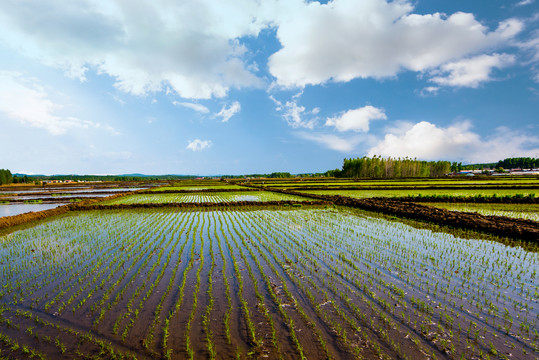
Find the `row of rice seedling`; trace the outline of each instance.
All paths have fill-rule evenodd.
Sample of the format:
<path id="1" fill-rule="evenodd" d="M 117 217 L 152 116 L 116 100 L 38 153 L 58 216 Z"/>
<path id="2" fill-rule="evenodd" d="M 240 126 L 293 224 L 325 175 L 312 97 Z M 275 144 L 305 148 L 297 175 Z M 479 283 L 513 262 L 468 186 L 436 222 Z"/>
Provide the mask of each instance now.
<path id="1" fill-rule="evenodd" d="M 445 287 L 445 292 L 456 293 L 453 300 L 449 300 L 447 294 L 440 295 L 440 289 L 443 277 L 441 277 L 434 282 L 431 279 L 432 274 L 420 271 L 419 274 L 425 273 L 426 277 L 417 276 L 418 270 L 423 266 L 432 266 L 433 260 L 437 259 L 431 255 L 423 257 L 423 262 L 427 264 L 420 263 L 409 269 L 410 274 L 415 274 L 417 278 L 415 281 L 409 281 L 407 276 L 407 291 L 415 291 L 419 292 L 413 296 L 418 296 L 421 309 L 426 309 L 435 312 L 439 312 L 436 310 L 432 310 L 428 302 L 437 301 L 432 299 L 426 302 L 425 298 L 439 297 L 438 302 L 434 308 L 437 309 L 442 305 L 440 303 L 444 304 L 442 308 L 446 311 L 448 306 L 452 304 L 453 312 L 458 314 L 463 312 L 463 306 L 464 298 L 456 292 L 464 293 L 467 290 L 471 292 L 479 287 L 482 290 L 477 294 L 471 294 L 471 299 L 465 299 L 482 311 L 479 315 L 474 314 L 474 319 L 481 318 L 489 327 L 493 327 L 492 331 L 493 337 L 500 336 L 500 329 L 505 325 L 497 323 L 493 325 L 492 321 L 496 319 L 500 320 L 500 310 L 496 316 L 493 309 L 502 307 L 506 309 L 511 308 L 519 311 L 513 311 L 513 315 L 524 325 L 519 325 L 521 329 L 537 328 L 536 318 L 537 312 L 537 308 L 533 309 L 530 314 L 518 314 L 521 312 L 526 312 L 531 310 L 528 304 L 537 292 L 537 286 L 533 285 L 532 279 L 535 275 L 532 271 L 527 280 L 521 281 L 526 268 L 519 266 L 520 270 L 518 274 L 514 274 L 512 270 L 508 269 L 510 275 L 515 275 L 517 282 L 516 286 L 513 290 L 513 294 L 511 298 L 498 291 L 495 299 L 485 298 L 487 294 L 484 271 L 474 274 L 473 270 L 467 270 L 466 276 L 462 284 L 455 284 L 454 278 L 457 277 L 453 274 L 445 278 L 445 282 L 451 282 L 453 289 L 451 289 L 448 283 Z M 357 279 L 359 275 L 351 265 L 361 264 L 361 260 L 366 258 L 364 253 L 361 257 L 351 258 L 342 253 L 334 252 L 331 256 L 331 261 L 338 263 L 337 267 L 333 266 L 331 270 L 325 275 L 329 276 L 336 274 L 343 279 Z M 385 307 L 384 302 L 396 302 L 397 298 L 391 293 L 400 294 L 399 287 L 394 292 L 394 283 L 400 278 L 402 288 L 402 275 L 397 277 L 392 273 L 389 279 L 379 283 L 378 288 L 374 282 L 374 290 L 380 291 L 374 294 L 373 298 L 381 300 L 377 301 L 384 307 L 390 309 L 389 305 Z M 382 272 L 378 269 L 387 263 L 387 258 L 380 255 L 380 248 L 371 253 L 373 257 L 370 264 L 366 263 L 368 269 L 373 269 L 372 278 L 381 278 Z M 523 351 L 536 348 L 536 338 L 531 337 L 528 344 L 524 346 Z M 495 300 L 499 303 L 490 305 L 490 326 L 489 320 L 484 313 L 489 314 L 482 302 L 490 303 Z M 443 274 L 448 272 L 446 267 L 436 263 L 440 268 L 435 273 Z M 363 280 L 357 283 L 359 289 L 359 285 L 369 284 L 373 279 L 363 278 Z M 362 243 L 355 242 L 350 247 L 350 251 L 357 251 L 358 245 Z M 334 227 L 331 232 L 323 235 L 329 237 L 338 232 Z M 460 255 L 463 251 L 457 247 L 451 249 Z M 289 242 L 285 247 L 289 251 L 294 247 Z M 483 269 L 483 267 L 471 265 L 470 269 Z M 329 249 L 323 249 L 323 254 L 332 254 Z M 350 276 L 346 276 L 347 267 L 352 267 L 350 270 Z M 328 244 L 335 244 L 339 238 L 335 238 Z M 502 256 L 498 256 L 497 265 L 503 258 Z M 447 314 L 438 314 L 438 320 Z M 343 239 L 349 239 L 351 234 L 347 234 Z M 329 225 L 324 220 L 324 229 Z M 323 263 L 323 259 L 317 259 L 318 263 Z M 344 260 L 339 262 L 338 254 Z M 516 336 L 521 336 L 526 335 L 519 332 Z M 536 268 L 537 264 L 535 255 L 534 263 Z M 396 263 L 401 269 L 403 264 Z M 402 254 L 408 254 L 411 252 L 407 251 Z M 410 259 L 406 259 L 406 263 L 409 263 Z M 496 281 L 495 277 L 489 281 Z M 429 320 L 432 321 L 432 316 L 429 316 Z M 493 288 L 488 290 L 493 293 Z M 466 312 L 463 317 L 468 317 Z M 509 251 L 505 247 L 503 251 Z M 320 270 L 315 274 L 321 274 Z M 402 274 L 401 270 L 396 273 Z M 473 258 L 465 260 L 474 260 L 474 256 Z M 425 237 L 421 235 L 421 240 Z M 446 259 L 446 254 L 442 257 Z M 383 296 L 388 298 L 383 300 Z M 388 242 L 387 237 L 384 241 Z M 455 271 L 459 272 L 458 267 Z M 390 251 L 388 255 L 393 254 Z M 511 287 L 515 285 L 514 281 Z M 512 311 L 507 310 L 509 314 Z M 500 287 L 504 285 L 498 284 Z M 492 255 L 495 256 L 496 252 Z"/>
<path id="2" fill-rule="evenodd" d="M 106 201 L 102 203 L 107 205 L 120 204 L 157 203 L 207 203 L 220 203 L 244 201 L 259 201 L 302 200 L 306 199 L 299 196 L 262 191 L 260 192 L 240 192 L 218 193 L 207 192 L 193 193 L 153 194 L 132 195 L 112 200 Z"/>
<path id="3" fill-rule="evenodd" d="M 518 195 L 527 196 L 539 196 L 539 190 L 535 189 L 465 189 L 439 189 L 433 188 L 402 190 L 379 190 L 375 189 L 357 190 L 302 190 L 299 188 L 294 190 L 307 194 L 334 195 L 338 195 L 355 198 L 386 197 L 429 196 L 449 196 L 472 197 L 477 195 L 490 196 L 514 196 Z"/>
<path id="4" fill-rule="evenodd" d="M 303 262 L 306 254 L 304 253 L 299 257 L 290 252 L 290 244 L 285 234 L 288 229 L 281 229 L 286 232 L 282 234 L 280 229 L 272 230 L 268 233 L 264 222 L 259 224 L 260 235 L 253 234 L 264 248 L 269 252 L 276 262 L 281 265 L 285 273 L 296 287 L 302 291 L 298 296 L 302 297 L 306 296 L 310 303 L 306 306 L 313 308 L 319 317 L 317 325 L 310 321 L 312 329 L 329 328 L 338 341 L 334 346 L 344 347 L 359 357 L 381 356 L 384 354 L 381 350 L 379 343 L 372 338 L 365 329 L 361 329 L 350 314 L 346 314 L 332 296 L 339 295 L 337 291 L 329 296 L 325 288 L 333 284 L 324 284 L 319 294 L 320 289 L 317 285 L 309 290 L 308 285 L 314 284 L 310 276 L 301 271 L 295 274 L 297 264 Z M 318 330 L 317 332 L 318 342 L 327 351 L 325 341 Z M 301 313 L 305 313 L 301 306 L 294 300 L 295 306 Z M 351 342 L 348 338 L 347 333 L 354 334 Z M 297 228 L 298 223 L 290 224 L 290 228 Z M 256 220 L 248 224 L 257 224 Z M 312 274 L 319 271 L 318 267 Z M 330 277 L 334 275 L 331 271 Z M 366 354 L 362 353 L 371 350 Z M 322 309 L 326 305 L 330 306 Z"/>
<path id="5" fill-rule="evenodd" d="M 539 204 L 484 204 L 480 203 L 476 204 L 470 203 L 447 203 L 442 202 L 438 203 L 428 203 L 429 206 L 444 208 L 452 211 L 475 212 L 484 215 L 503 216 L 531 220 L 539 222 Z"/>
<path id="6" fill-rule="evenodd" d="M 39 351 L 43 357 L 58 358 L 86 357 L 99 353 L 101 357 L 173 358 L 226 357 L 315 358 L 443 358 L 508 357 L 524 360 L 538 351 L 539 307 L 538 254 L 492 241 L 469 240 L 380 218 L 374 218 L 341 209 L 251 210 L 210 211 L 178 211 L 171 208 L 134 211 L 93 211 L 71 214 L 0 237 L 0 337 L 0 349 L 12 357 L 20 357 L 20 348 Z"/>
<path id="7" fill-rule="evenodd" d="M 244 187 L 239 185 L 225 183 L 223 182 L 212 182 L 209 184 L 202 182 L 196 183 L 175 183 L 174 186 L 167 186 L 157 187 L 150 190 L 153 191 L 162 191 L 164 190 L 169 191 L 180 190 L 199 191 L 203 191 L 209 189 L 227 189 L 225 190 L 234 189 L 244 189 Z"/>

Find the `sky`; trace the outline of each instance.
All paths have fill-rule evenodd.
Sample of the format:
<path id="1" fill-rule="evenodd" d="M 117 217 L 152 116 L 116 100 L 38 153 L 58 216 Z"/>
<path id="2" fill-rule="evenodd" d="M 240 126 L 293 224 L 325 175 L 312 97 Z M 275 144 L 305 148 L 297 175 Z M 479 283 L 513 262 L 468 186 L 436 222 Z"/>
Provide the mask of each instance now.
<path id="1" fill-rule="evenodd" d="M 268 173 L 278 171 L 297 173 L 321 172 L 341 167 L 344 158 L 375 156 L 457 161 L 465 163 L 494 162 L 507 157 L 539 157 L 539 0 L 336 0 L 323 2 L 300 0 L 0 0 L 0 167 L 27 174 L 186 174 L 207 175 Z"/>

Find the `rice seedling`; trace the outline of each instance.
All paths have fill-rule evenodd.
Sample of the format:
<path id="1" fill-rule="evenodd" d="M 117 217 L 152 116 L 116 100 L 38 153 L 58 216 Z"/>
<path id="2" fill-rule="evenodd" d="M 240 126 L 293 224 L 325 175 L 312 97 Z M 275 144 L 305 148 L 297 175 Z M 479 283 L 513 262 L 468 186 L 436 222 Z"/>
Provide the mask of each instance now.
<path id="1" fill-rule="evenodd" d="M 0 236 L 0 331 L 6 342 L 0 338 L 0 356 L 9 357 L 87 357 L 94 353 L 106 358 L 197 357 L 198 353 L 214 359 L 223 353 L 240 358 L 263 356 L 282 358 L 289 353 L 298 358 L 339 358 L 343 354 L 355 358 L 449 358 L 501 357 L 511 353 L 513 358 L 524 359 L 537 354 L 539 335 L 538 279 L 539 255 L 527 246 L 509 246 L 502 241 L 478 240 L 417 227 L 360 212 L 336 208 L 255 209 L 245 206 L 237 210 L 180 210 L 172 208 L 84 211 L 52 219 Z M 208 193 L 192 201 L 207 200 L 219 194 L 219 201 L 230 201 L 234 193 Z M 154 194 L 150 196 L 190 196 L 183 194 Z"/>

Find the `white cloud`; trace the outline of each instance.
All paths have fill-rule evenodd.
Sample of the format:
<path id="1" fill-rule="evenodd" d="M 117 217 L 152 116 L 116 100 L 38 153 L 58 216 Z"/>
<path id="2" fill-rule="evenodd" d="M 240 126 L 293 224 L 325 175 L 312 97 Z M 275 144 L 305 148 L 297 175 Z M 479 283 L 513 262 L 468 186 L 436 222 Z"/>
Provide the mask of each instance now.
<path id="1" fill-rule="evenodd" d="M 523 0 L 519 2 L 514 6 L 524 6 L 528 5 L 533 4 L 535 0 Z"/>
<path id="2" fill-rule="evenodd" d="M 222 118 L 222 122 L 228 122 L 232 116 L 233 117 L 236 114 L 241 110 L 241 106 L 239 102 L 235 100 L 228 108 L 225 104 L 222 108 L 219 113 L 214 114 L 216 117 L 220 117 Z"/>
<path id="3" fill-rule="evenodd" d="M 258 36 L 260 31 L 271 27 L 275 29 L 282 48 L 269 58 L 269 70 L 281 86 L 299 86 L 324 83 L 329 80 L 346 81 L 356 78 L 395 76 L 400 70 L 427 71 L 449 62 L 496 47 L 513 38 L 522 28 L 522 23 L 514 19 L 503 21 L 494 32 L 478 22 L 472 14 L 458 12 L 449 16 L 439 13 L 419 15 L 413 13 L 412 0 L 334 0 L 322 5 L 318 1 L 285 0 L 186 0 L 177 2 L 166 0 L 128 2 L 120 0 L 84 0 L 67 3 L 61 0 L 38 1 L 21 0 L 5 3 L 0 14 L 0 41 L 16 51 L 50 66 L 64 69 L 67 75 L 84 81 L 89 70 L 112 77 L 118 90 L 136 95 L 146 95 L 152 92 L 167 91 L 189 99 L 204 99 L 226 96 L 231 88 L 262 86 L 263 80 L 256 75 L 259 70 L 247 48 L 239 39 Z"/>
<path id="4" fill-rule="evenodd" d="M 529 39 L 519 44 L 519 47 L 528 53 L 529 59 L 528 63 L 532 64 L 533 79 L 535 82 L 539 82 L 539 30 L 535 30 L 531 35 Z M 539 20 L 539 14 L 536 14 L 533 21 Z"/>
<path id="5" fill-rule="evenodd" d="M 54 135 L 58 135 L 65 134 L 69 129 L 80 128 L 84 129 L 91 128 L 102 128 L 114 134 L 118 134 L 118 132 L 108 125 L 103 125 L 91 121 L 79 119 L 73 116 L 65 116 L 59 115 L 64 106 L 56 103 L 49 99 L 49 95 L 44 87 L 34 78 L 26 78 L 20 73 L 16 72 L 0 71 L 0 113 L 5 114 L 9 118 L 28 126 L 44 129 Z"/>
<path id="6" fill-rule="evenodd" d="M 365 132 L 369 131 L 369 124 L 371 120 L 376 120 L 380 119 L 384 120 L 387 119 L 383 109 L 377 108 L 369 105 L 360 108 L 346 111 L 337 117 L 327 118 L 325 125 L 328 126 L 333 126 L 340 132 L 352 130 L 358 132 Z"/>
<path id="7" fill-rule="evenodd" d="M 425 97 L 429 96 L 436 95 L 440 89 L 440 87 L 434 86 L 427 86 L 420 91 L 419 95 Z"/>
<path id="8" fill-rule="evenodd" d="M 348 153 L 352 152 L 357 145 L 362 141 L 362 137 L 341 137 L 336 135 L 330 134 L 313 133 L 301 132 L 297 132 L 296 135 L 304 139 L 308 140 L 313 141 L 322 145 L 327 148 L 337 151 Z"/>
<path id="9" fill-rule="evenodd" d="M 185 107 L 189 108 L 197 112 L 204 113 L 209 113 L 210 111 L 208 108 L 200 104 L 195 103 L 183 102 L 173 101 L 173 105 Z"/>
<path id="10" fill-rule="evenodd" d="M 188 144 L 186 148 L 195 152 L 197 151 L 201 151 L 205 149 L 210 148 L 212 145 L 212 141 L 208 140 L 204 140 L 196 139 L 192 141 L 188 141 Z"/>
<path id="11" fill-rule="evenodd" d="M 373 78 L 392 77 L 402 70 L 423 71 L 433 69 L 445 63 L 502 45 L 519 33 L 523 26 L 522 22 L 512 19 L 501 22 L 495 31 L 490 31 L 469 13 L 458 12 L 449 16 L 439 13 L 421 15 L 412 13 L 413 7 L 410 1 L 362 0 L 335 0 L 324 5 L 317 2 L 290 1 L 276 20 L 278 39 L 283 47 L 269 58 L 269 68 L 272 75 L 276 77 L 279 85 L 288 87 L 320 84 L 330 80 L 345 82 L 357 78 Z"/>
<path id="12" fill-rule="evenodd" d="M 432 71 L 430 75 L 437 75 L 429 80 L 439 85 L 461 87 L 466 87 L 477 88 L 481 83 L 491 81 L 491 73 L 494 68 L 500 69 L 511 65 L 515 63 L 515 56 L 508 54 L 495 54 L 489 55 L 482 55 L 445 64 L 441 66 L 439 70 Z"/>
<path id="13" fill-rule="evenodd" d="M 67 3 L 61 0 L 41 1 L 22 0 L 3 4 L 0 16 L 0 41 L 25 55 L 41 61 L 47 65 L 64 69 L 68 75 L 84 81 L 86 72 L 91 69 L 114 78 L 116 89 L 136 95 L 145 95 L 150 92 L 163 90 L 168 87 L 184 98 L 200 98 L 223 97 L 231 87 L 259 86 L 262 82 L 247 68 L 249 64 L 243 59 L 247 48 L 235 39 L 256 34 L 269 23 L 262 10 L 270 5 L 263 5 L 253 1 L 224 0 L 217 2 L 210 0 L 189 0 L 177 2 L 162 0 L 138 2 L 85 0 Z"/>
<path id="14" fill-rule="evenodd" d="M 430 160 L 458 160 L 472 163 L 497 161 L 504 158 L 528 156 L 537 157 L 539 153 L 539 137 L 510 130 L 504 127 L 499 128 L 490 136 L 484 138 L 470 130 L 472 123 L 465 121 L 444 128 L 428 122 L 423 121 L 415 124 L 410 124 L 406 127 L 401 126 L 393 132 L 386 134 L 384 139 L 369 149 L 367 156 L 378 155 L 396 157 L 409 157 Z"/>
<path id="15" fill-rule="evenodd" d="M 316 115 L 320 113 L 320 108 L 316 107 L 310 111 L 306 111 L 306 108 L 297 104 L 298 100 L 301 96 L 303 92 L 300 92 L 292 97 L 291 101 L 286 101 L 284 104 L 270 95 L 270 99 L 274 102 L 276 106 L 276 110 L 282 113 L 283 119 L 293 128 L 302 128 L 313 129 L 317 122 L 317 118 Z M 306 116 L 309 119 L 305 119 Z"/>

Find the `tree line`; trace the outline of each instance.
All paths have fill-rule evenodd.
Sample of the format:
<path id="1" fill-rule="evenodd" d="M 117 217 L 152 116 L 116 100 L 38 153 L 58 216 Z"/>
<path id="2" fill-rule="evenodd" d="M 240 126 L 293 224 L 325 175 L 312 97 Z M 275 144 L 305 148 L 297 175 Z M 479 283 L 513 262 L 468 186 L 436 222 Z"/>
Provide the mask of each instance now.
<path id="1" fill-rule="evenodd" d="M 517 157 L 515 158 L 507 158 L 503 160 L 498 161 L 498 162 L 495 166 L 496 168 L 511 169 L 517 168 L 526 169 L 539 168 L 539 158 L 523 157 Z"/>
<path id="2" fill-rule="evenodd" d="M 381 179 L 417 177 L 439 177 L 448 174 L 452 169 L 452 164 L 448 161 L 423 161 L 415 159 L 405 158 L 384 158 L 377 156 L 371 158 L 365 156 L 361 158 L 349 159 L 344 158 L 342 169 L 337 169 L 328 171 L 327 175 L 330 176 L 348 178 L 374 178 Z"/>

